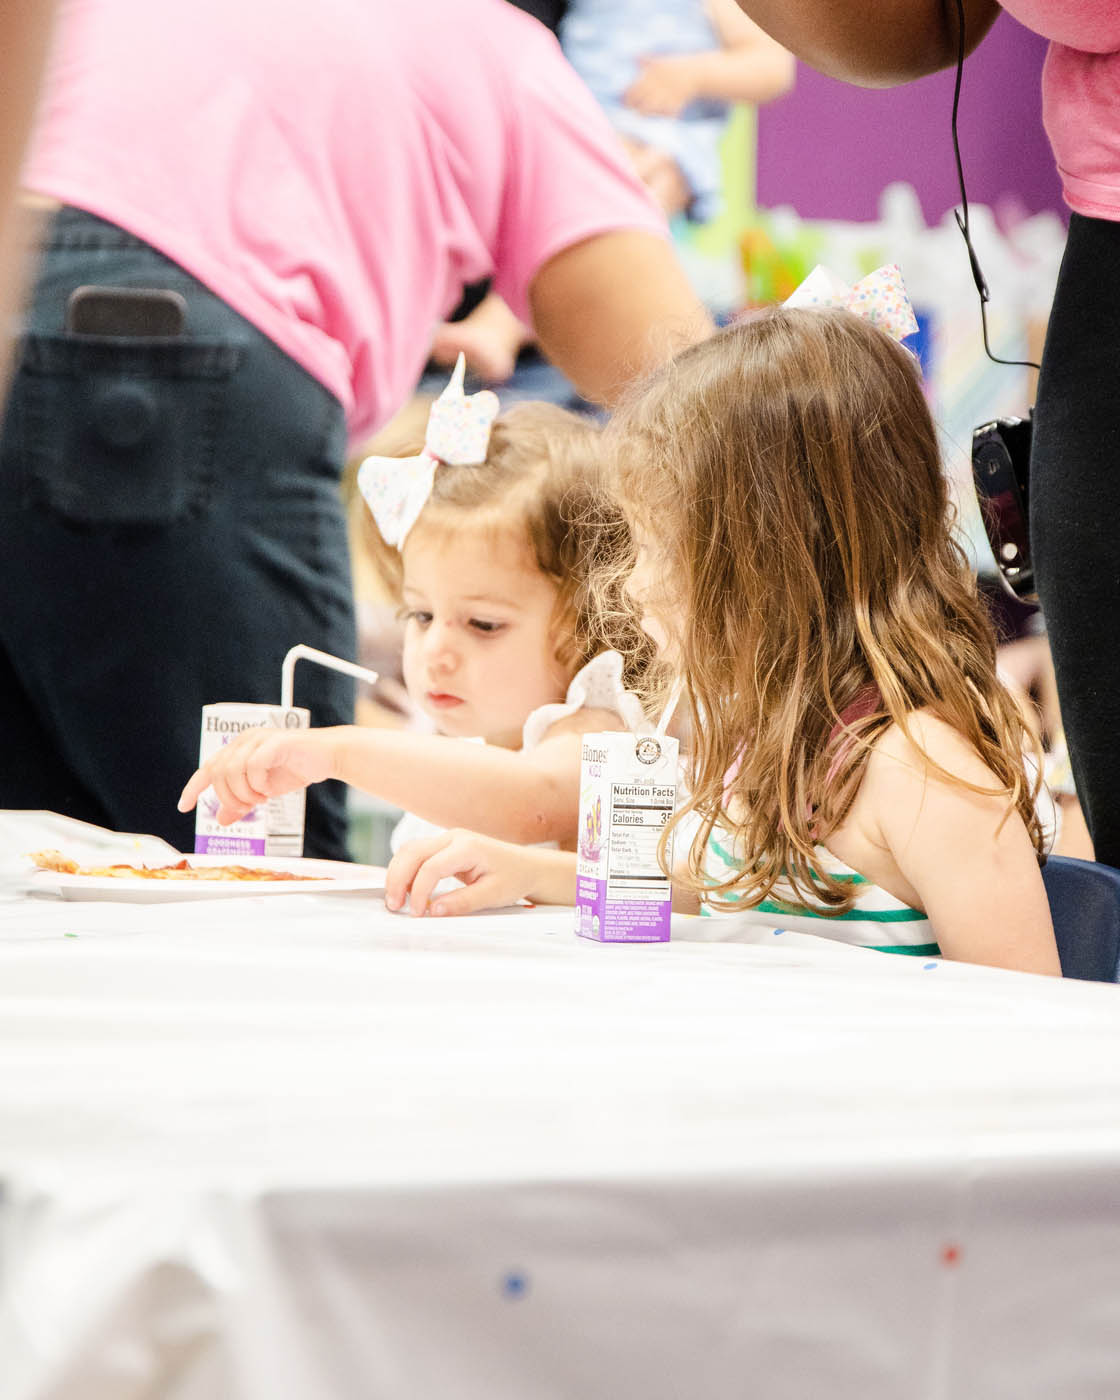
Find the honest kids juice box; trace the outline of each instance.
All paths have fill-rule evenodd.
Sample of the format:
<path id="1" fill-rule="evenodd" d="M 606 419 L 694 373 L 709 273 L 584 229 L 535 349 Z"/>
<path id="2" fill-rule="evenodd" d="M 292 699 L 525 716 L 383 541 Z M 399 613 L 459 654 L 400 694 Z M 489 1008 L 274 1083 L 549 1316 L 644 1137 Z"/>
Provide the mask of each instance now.
<path id="1" fill-rule="evenodd" d="M 306 791 L 301 790 L 270 799 L 228 826 L 218 825 L 217 803 L 213 789 L 209 787 L 198 799 L 196 821 L 195 852 L 213 854 L 297 857 L 302 856 Z M 302 708 L 243 703 L 223 703 L 203 706 L 199 761 L 200 765 L 247 728 L 268 726 L 291 729 L 310 727 L 310 711 Z"/>
<path id="2" fill-rule="evenodd" d="M 576 913 L 576 933 L 603 942 L 655 942 L 669 940 L 671 886 L 657 859 L 661 833 L 675 812 L 678 744 L 676 739 L 616 732 L 584 735 L 582 749 Z M 665 856 L 671 860 L 671 845 Z"/>

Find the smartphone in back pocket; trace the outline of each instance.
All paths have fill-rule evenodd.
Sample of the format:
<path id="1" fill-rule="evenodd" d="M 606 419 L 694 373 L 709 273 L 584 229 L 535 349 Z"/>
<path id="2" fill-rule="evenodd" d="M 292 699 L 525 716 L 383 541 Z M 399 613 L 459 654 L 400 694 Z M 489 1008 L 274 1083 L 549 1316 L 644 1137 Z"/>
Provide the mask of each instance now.
<path id="1" fill-rule="evenodd" d="M 170 289 L 124 288 L 83 284 L 72 292 L 67 303 L 65 328 L 69 332 L 94 336 L 143 337 L 174 337 L 182 335 L 185 329 L 186 301 L 180 293 Z"/>

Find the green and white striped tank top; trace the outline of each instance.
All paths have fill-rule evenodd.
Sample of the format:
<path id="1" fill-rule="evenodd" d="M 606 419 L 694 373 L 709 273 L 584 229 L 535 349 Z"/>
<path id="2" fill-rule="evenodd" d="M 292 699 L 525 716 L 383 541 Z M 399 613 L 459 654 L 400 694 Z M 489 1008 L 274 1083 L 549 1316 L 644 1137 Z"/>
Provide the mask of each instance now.
<path id="1" fill-rule="evenodd" d="M 781 886 L 758 905 L 750 908 L 718 910 L 702 907 L 701 913 L 712 916 L 732 916 L 770 927 L 806 933 L 882 952 L 920 956 L 940 956 L 940 951 L 927 915 L 907 905 L 838 860 L 823 846 L 815 847 L 820 869 L 854 886 L 854 907 L 841 915 L 809 913 L 786 904 L 780 896 Z M 743 867 L 728 847 L 731 837 L 723 832 L 710 836 L 705 853 L 704 873 L 716 884 L 732 876 Z M 733 894 L 719 897 L 738 903 Z"/>

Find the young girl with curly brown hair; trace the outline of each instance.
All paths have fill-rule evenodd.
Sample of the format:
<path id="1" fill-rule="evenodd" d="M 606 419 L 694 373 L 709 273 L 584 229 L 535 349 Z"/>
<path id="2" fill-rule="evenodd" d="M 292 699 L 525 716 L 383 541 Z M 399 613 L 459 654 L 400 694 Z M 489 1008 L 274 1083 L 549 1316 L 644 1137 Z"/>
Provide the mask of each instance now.
<path id="1" fill-rule="evenodd" d="M 212 787 L 219 822 L 235 822 L 267 798 L 333 778 L 368 791 L 405 811 L 392 843 L 463 824 L 506 840 L 574 846 L 578 813 L 579 749 L 582 732 L 641 723 L 641 703 L 631 690 L 653 650 L 625 608 L 614 609 L 615 625 L 605 633 L 588 591 L 589 572 L 631 552 L 625 520 L 605 488 L 599 426 L 549 403 L 520 403 L 495 420 L 498 399 L 490 393 L 463 395 L 461 364 L 452 383 L 433 407 L 424 446 L 414 457 L 366 459 L 358 478 L 376 523 L 369 532 L 374 561 L 404 617 L 403 669 L 407 691 L 435 733 L 341 726 L 289 731 L 250 730 L 210 759 L 188 782 L 179 805 L 187 811 Z"/>

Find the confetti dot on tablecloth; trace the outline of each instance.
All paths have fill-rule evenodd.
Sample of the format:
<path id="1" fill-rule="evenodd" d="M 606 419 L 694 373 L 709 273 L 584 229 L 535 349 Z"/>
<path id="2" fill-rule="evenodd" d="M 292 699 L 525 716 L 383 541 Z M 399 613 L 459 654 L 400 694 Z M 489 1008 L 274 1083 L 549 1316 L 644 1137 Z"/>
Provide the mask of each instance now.
<path id="1" fill-rule="evenodd" d="M 772 931 L 774 936 L 779 936 L 786 931 L 782 929 L 775 929 Z"/>
<path id="2" fill-rule="evenodd" d="M 527 1293 L 529 1285 L 528 1275 L 518 1271 L 511 1271 L 502 1278 L 501 1290 L 506 1299 L 515 1300 L 523 1298 Z"/>
<path id="3" fill-rule="evenodd" d="M 923 965 L 923 970 L 935 970 L 938 966 L 938 962 L 929 962 Z"/>
<path id="4" fill-rule="evenodd" d="M 942 1265 L 947 1268 L 954 1268 L 960 1263 L 961 1259 L 962 1251 L 959 1245 L 949 1242 L 942 1247 L 940 1257 Z"/>

